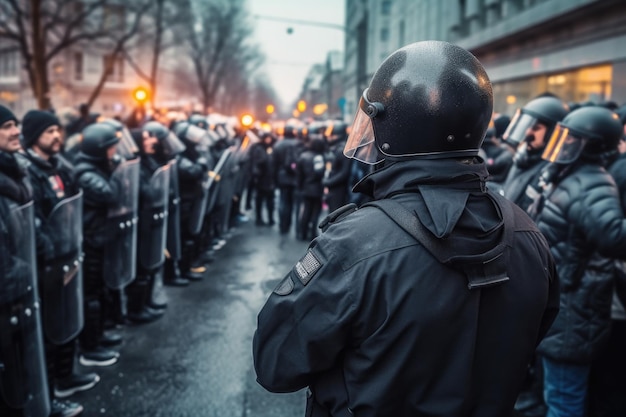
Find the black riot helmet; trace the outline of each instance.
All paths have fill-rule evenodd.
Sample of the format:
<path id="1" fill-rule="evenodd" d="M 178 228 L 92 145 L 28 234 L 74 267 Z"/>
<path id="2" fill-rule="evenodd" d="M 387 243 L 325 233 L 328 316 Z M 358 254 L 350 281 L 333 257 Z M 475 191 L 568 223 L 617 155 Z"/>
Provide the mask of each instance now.
<path id="1" fill-rule="evenodd" d="M 346 123 L 341 120 L 332 120 L 328 122 L 328 123 L 324 132 L 324 136 L 329 144 L 332 144 L 343 141 L 347 138 L 347 133 L 348 127 L 347 123 Z"/>
<path id="2" fill-rule="evenodd" d="M 346 156 L 370 164 L 374 164 L 383 160 L 416 159 L 434 159 L 477 155 L 492 115 L 493 95 L 490 81 L 482 65 L 471 53 L 460 47 L 443 41 L 424 41 L 408 45 L 391 54 L 381 65 L 373 76 L 369 86 L 363 93 L 344 152 Z"/>
<path id="3" fill-rule="evenodd" d="M 191 124 L 203 129 L 208 129 L 209 125 L 208 121 L 206 117 L 200 114 L 192 114 L 189 118 L 188 120 Z"/>
<path id="4" fill-rule="evenodd" d="M 164 156 L 170 158 L 185 151 L 185 146 L 175 134 L 170 131 L 167 127 L 160 123 L 155 121 L 149 121 L 143 125 L 142 130 L 143 132 L 147 132 L 149 135 L 158 139 L 158 152 L 162 152 Z"/>
<path id="5" fill-rule="evenodd" d="M 83 138 L 80 144 L 80 152 L 95 161 L 108 161 L 107 151 L 110 147 L 117 144 L 120 140 L 120 136 L 114 127 L 106 123 L 96 123 L 88 126 L 82 132 Z"/>
<path id="6" fill-rule="evenodd" d="M 571 164 L 582 156 L 594 159 L 600 157 L 604 154 L 615 151 L 623 133 L 623 126 L 618 115 L 609 109 L 595 106 L 586 106 L 571 112 L 557 125 L 543 154 L 542 158 L 554 163 L 563 164 Z"/>
<path id="7" fill-rule="evenodd" d="M 526 132 L 536 124 L 540 123 L 544 124 L 547 128 L 545 135 L 545 143 L 549 140 L 556 125 L 569 113 L 569 106 L 555 97 L 545 96 L 534 99 L 529 102 L 522 108 L 517 110 L 514 116 L 501 138 L 515 148 L 522 142 L 528 140 Z"/>
<path id="8" fill-rule="evenodd" d="M 115 119 L 104 119 L 101 123 L 107 124 L 111 126 L 118 132 L 118 136 L 120 137 L 120 141 L 116 149 L 116 153 L 123 158 L 128 160 L 136 157 L 139 152 L 137 145 L 127 127 L 121 122 Z"/>

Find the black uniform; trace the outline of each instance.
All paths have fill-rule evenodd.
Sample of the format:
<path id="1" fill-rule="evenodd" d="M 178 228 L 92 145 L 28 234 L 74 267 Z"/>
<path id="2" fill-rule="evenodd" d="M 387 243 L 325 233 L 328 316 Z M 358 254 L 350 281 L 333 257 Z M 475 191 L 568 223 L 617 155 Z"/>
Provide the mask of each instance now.
<path id="1" fill-rule="evenodd" d="M 274 392 L 294 391 L 309 386 L 314 396 L 308 400 L 314 415 L 406 416 L 417 415 L 446 416 L 502 416 L 509 415 L 522 382 L 527 362 L 536 345 L 548 328 L 558 308 L 555 267 L 544 239 L 529 219 L 510 203 L 486 194 L 479 178 L 460 184 L 456 175 L 484 173 L 484 165 L 459 167 L 458 163 L 448 162 L 448 174 L 438 175 L 433 169 L 419 168 L 422 163 L 399 163 L 369 176 L 358 186 L 378 199 L 390 196 L 419 217 L 419 221 L 438 238 L 454 240 L 455 256 L 464 259 L 458 267 L 441 264 L 438 259 L 378 209 L 364 208 L 331 225 L 310 247 L 307 253 L 277 288 L 260 314 L 254 345 L 255 366 L 260 384 Z M 501 242 L 506 226 L 514 230 L 512 246 L 517 249 L 497 253 L 507 259 L 507 281 L 486 288 L 467 289 L 471 282 L 461 268 Z M 505 226 L 495 201 L 516 211 L 516 224 Z M 506 384 L 500 375 L 518 375 Z M 463 205 L 450 204 L 461 200 Z"/>

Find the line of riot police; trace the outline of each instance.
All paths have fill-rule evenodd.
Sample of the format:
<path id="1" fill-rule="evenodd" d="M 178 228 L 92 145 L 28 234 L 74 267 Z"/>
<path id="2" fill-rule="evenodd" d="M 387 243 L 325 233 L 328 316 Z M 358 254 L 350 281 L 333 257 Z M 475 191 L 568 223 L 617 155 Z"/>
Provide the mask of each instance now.
<path id="1" fill-rule="evenodd" d="M 81 413 L 84 407 L 65 399 L 76 392 L 93 388 L 100 379 L 96 372 L 78 371 L 76 362 L 85 367 L 109 366 L 117 362 L 122 339 L 115 326 L 153 322 L 164 314 L 168 303 L 155 296 L 155 289 L 163 285 L 183 286 L 205 277 L 215 250 L 222 246 L 228 231 L 231 210 L 242 193 L 250 145 L 259 140 L 252 131 L 240 136 L 224 119 L 210 124 L 206 116 L 197 115 L 165 125 L 151 120 L 132 131 L 116 119 L 97 120 L 64 143 L 61 123 L 53 113 L 35 110 L 26 113 L 21 123 L 9 109 L 0 106 L 0 306 L 0 415 L 5 416 L 73 416 Z"/>

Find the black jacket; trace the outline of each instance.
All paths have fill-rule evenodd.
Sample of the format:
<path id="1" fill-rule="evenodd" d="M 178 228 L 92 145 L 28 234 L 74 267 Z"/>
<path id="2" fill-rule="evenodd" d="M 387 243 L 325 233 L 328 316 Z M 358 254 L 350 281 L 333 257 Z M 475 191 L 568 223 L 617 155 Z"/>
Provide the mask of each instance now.
<path id="1" fill-rule="evenodd" d="M 484 165 L 466 165 L 451 160 L 423 161 L 394 163 L 367 176 L 356 187 L 376 199 L 392 198 L 414 213 L 416 217 L 434 236 L 447 242 L 457 255 L 470 262 L 503 240 L 504 227 L 498 204 L 508 205 L 515 215 L 512 250 L 504 250 L 507 281 L 480 289 L 467 289 L 469 269 L 461 258 L 454 266 L 442 263 L 379 209 L 367 207 L 331 222 L 326 231 L 312 242 L 307 253 L 272 293 L 259 315 L 253 350 L 258 382 L 272 392 L 290 392 L 309 386 L 311 393 L 307 407 L 313 409 L 311 416 L 462 416 L 499 417 L 510 416 L 532 353 L 556 314 L 558 295 L 554 264 L 545 240 L 527 216 L 511 203 L 484 191 L 487 172 Z"/>
<path id="2" fill-rule="evenodd" d="M 107 162 L 101 161 L 94 161 L 79 152 L 76 162 L 74 174 L 74 179 L 77 184 L 83 191 L 83 233 L 84 243 L 94 248 L 102 248 L 109 237 L 109 233 L 107 233 L 107 219 L 108 211 L 111 205 L 118 200 L 121 190 L 122 185 L 114 181 L 110 181 L 113 170 Z"/>
<path id="3" fill-rule="evenodd" d="M 274 170 L 276 177 L 276 185 L 281 188 L 288 187 L 295 187 L 297 182 L 296 168 L 295 165 L 301 151 L 301 144 L 297 138 L 285 138 L 277 142 L 274 147 L 273 158 Z"/>
<path id="4" fill-rule="evenodd" d="M 274 157 L 274 151 L 272 146 L 266 146 L 262 143 L 258 143 L 251 146 L 250 152 L 251 162 L 251 174 L 256 188 L 263 191 L 273 191 L 276 187 L 276 176 L 274 170 L 275 166 L 273 161 Z"/>
<path id="5" fill-rule="evenodd" d="M 571 363 L 588 364 L 598 352 L 609 335 L 610 313 L 614 274 L 612 258 L 626 259 L 626 225 L 616 185 L 613 179 L 601 165 L 582 163 L 574 166 L 567 176 L 557 184 L 545 203 L 542 211 L 536 222 L 551 246 L 552 253 L 557 263 L 561 289 L 561 311 L 539 349 L 542 354 L 552 359 Z"/>
<path id="6" fill-rule="evenodd" d="M 541 154 L 534 156 L 523 162 L 517 162 L 514 158 L 514 163 L 509 171 L 503 186 L 504 196 L 515 203 L 525 211 L 532 204 L 540 190 L 538 182 L 543 169 L 548 165 L 548 161 L 541 159 Z"/>

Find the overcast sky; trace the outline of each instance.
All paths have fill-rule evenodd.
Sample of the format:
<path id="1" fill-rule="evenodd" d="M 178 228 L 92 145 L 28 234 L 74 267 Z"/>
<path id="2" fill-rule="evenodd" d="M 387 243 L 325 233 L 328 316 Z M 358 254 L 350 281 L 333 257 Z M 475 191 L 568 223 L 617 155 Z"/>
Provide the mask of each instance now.
<path id="1" fill-rule="evenodd" d="M 340 29 L 271 20 L 276 18 L 329 23 L 343 26 L 345 22 L 345 0 L 248 0 L 251 15 L 259 16 L 251 20 L 255 26 L 255 40 L 262 48 L 266 57 L 265 71 L 271 80 L 276 91 L 286 106 L 297 98 L 307 74 L 313 64 L 325 62 L 327 53 L 332 50 L 344 50 L 344 35 Z M 288 28 L 293 28 L 292 34 L 287 33 Z"/>

